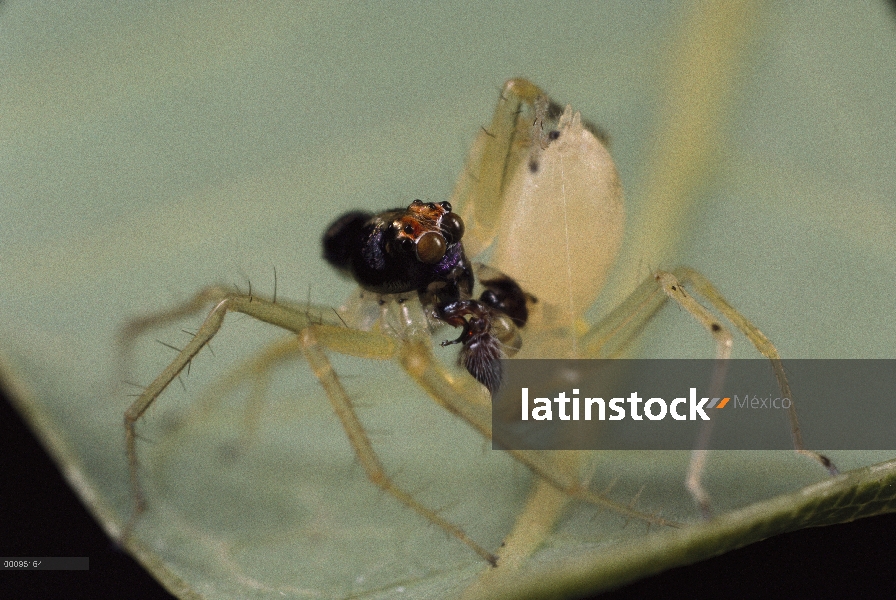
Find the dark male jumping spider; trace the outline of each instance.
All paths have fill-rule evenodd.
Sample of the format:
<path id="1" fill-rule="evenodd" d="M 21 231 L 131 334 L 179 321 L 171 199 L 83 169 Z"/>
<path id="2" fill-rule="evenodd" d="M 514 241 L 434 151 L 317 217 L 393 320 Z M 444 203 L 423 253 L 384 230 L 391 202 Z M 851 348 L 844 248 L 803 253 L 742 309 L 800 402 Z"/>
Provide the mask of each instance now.
<path id="1" fill-rule="evenodd" d="M 406 209 L 398 208 L 376 214 L 349 212 L 334 221 L 323 236 L 324 258 L 337 269 L 351 276 L 365 290 L 383 295 L 416 292 L 425 308 L 431 308 L 434 319 L 463 329 L 459 337 L 441 345 L 461 344 L 459 362 L 494 395 L 501 384 L 501 358 L 515 354 L 521 344 L 518 328 L 525 326 L 528 316 L 528 304 L 536 301 L 511 278 L 499 273 L 479 282 L 485 289 L 478 300 L 472 298 L 475 280 L 474 270 L 463 249 L 464 224 L 448 202 L 430 203 L 414 200 Z"/>

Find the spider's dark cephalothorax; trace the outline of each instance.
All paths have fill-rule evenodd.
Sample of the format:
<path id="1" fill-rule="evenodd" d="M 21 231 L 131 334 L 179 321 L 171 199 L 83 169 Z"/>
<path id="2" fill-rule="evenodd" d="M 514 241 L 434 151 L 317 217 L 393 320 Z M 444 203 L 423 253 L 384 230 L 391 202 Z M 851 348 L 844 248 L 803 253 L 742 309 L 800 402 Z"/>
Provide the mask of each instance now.
<path id="1" fill-rule="evenodd" d="M 465 226 L 448 202 L 430 203 L 415 200 L 406 209 L 400 208 L 373 214 L 358 212 L 346 213 L 332 223 L 323 236 L 324 258 L 337 269 L 350 275 L 363 289 L 380 294 L 398 294 L 417 291 L 422 305 L 434 307 L 435 318 L 463 330 L 459 337 L 442 345 L 461 343 L 460 363 L 494 395 L 501 383 L 500 358 L 519 349 L 520 343 L 517 328 L 525 325 L 528 315 L 527 304 L 536 300 L 507 275 L 499 274 L 479 282 L 486 288 L 479 300 L 472 299 L 474 272 L 461 243 Z"/>

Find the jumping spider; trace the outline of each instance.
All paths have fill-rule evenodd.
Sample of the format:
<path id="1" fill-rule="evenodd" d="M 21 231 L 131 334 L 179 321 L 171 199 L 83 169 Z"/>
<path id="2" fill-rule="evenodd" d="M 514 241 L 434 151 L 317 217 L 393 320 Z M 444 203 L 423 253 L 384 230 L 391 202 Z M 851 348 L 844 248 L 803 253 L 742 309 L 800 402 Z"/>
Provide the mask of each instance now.
<path id="1" fill-rule="evenodd" d="M 285 345 L 276 348 L 304 358 L 326 393 L 368 478 L 376 485 L 495 565 L 498 557 L 462 529 L 394 483 L 384 469 L 327 354 L 334 353 L 379 360 L 393 359 L 440 405 L 459 416 L 486 437 L 491 437 L 491 414 L 486 397 L 501 384 L 500 356 L 611 358 L 619 353 L 670 297 L 697 320 L 715 340 L 718 359 L 730 356 L 732 337 L 727 327 L 682 287 L 684 281 L 736 327 L 769 359 L 785 397 L 792 397 L 775 347 L 700 274 L 688 268 L 654 272 L 599 323 L 582 328 L 582 315 L 600 291 L 621 245 L 624 220 L 621 190 L 614 165 L 599 132 L 568 107 L 564 111 L 531 82 L 515 78 L 504 85 L 492 123 L 479 135 L 451 202 L 426 203 L 416 200 L 406 207 L 373 214 L 352 211 L 337 219 L 324 233 L 324 258 L 339 270 L 350 275 L 362 288 L 341 311 L 330 313 L 296 305 L 221 288 L 207 288 L 182 306 L 130 323 L 124 334 L 129 340 L 152 327 L 213 307 L 190 341 L 126 411 L 124 422 L 135 517 L 146 508 L 138 473 L 136 424 L 147 409 L 215 336 L 228 312 L 236 311 L 293 333 Z M 588 489 L 575 474 L 563 470 L 547 452 L 508 450 L 511 455 L 568 498 L 606 507 L 623 515 L 661 525 L 676 525 L 658 516 L 647 514 Z M 444 344 L 460 344 L 460 361 L 472 377 L 457 373 L 434 357 L 431 332 L 444 324 L 462 328 L 459 337 Z M 704 454 L 698 451 L 693 458 L 686 483 L 701 510 L 708 514 L 709 499 L 700 482 Z M 794 412 L 790 413 L 795 448 L 835 471 L 829 460 L 803 448 Z M 546 223 L 562 233 L 548 243 L 541 242 Z M 466 256 L 488 255 L 489 267 L 471 264 Z M 476 300 L 474 296 L 476 283 L 484 289 Z"/>

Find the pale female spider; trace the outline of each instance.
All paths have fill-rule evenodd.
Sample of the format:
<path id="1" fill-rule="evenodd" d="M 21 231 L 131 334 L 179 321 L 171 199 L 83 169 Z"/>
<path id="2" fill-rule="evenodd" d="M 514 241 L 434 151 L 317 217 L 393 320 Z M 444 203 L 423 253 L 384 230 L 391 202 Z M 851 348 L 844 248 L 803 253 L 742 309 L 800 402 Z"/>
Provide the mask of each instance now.
<path id="1" fill-rule="evenodd" d="M 214 307 L 189 343 L 126 410 L 124 421 L 135 517 L 146 508 L 138 473 L 136 423 L 157 398 L 215 336 L 228 312 L 237 311 L 296 334 L 267 348 L 255 363 L 262 366 L 282 356 L 303 356 L 323 388 L 369 480 L 396 499 L 465 544 L 492 565 L 498 557 L 457 526 L 395 484 L 384 469 L 327 354 L 339 353 L 367 359 L 393 360 L 440 405 L 459 416 L 486 437 L 492 436 L 489 394 L 501 383 L 500 357 L 616 357 L 669 297 L 695 318 L 714 337 L 718 359 L 729 357 L 733 338 L 726 327 L 681 287 L 688 284 L 736 327 L 770 360 L 784 396 L 792 398 L 776 349 L 762 333 L 728 303 L 702 275 L 688 268 L 653 273 L 599 323 L 584 328 L 580 316 L 600 292 L 621 244 L 625 217 L 617 172 L 598 130 L 571 110 L 552 103 L 538 87 L 524 79 L 513 79 L 505 83 L 491 124 L 478 137 L 450 203 L 414 203 L 376 214 L 353 212 L 336 219 L 323 235 L 324 256 L 332 265 L 354 278 L 361 288 L 340 311 L 328 311 L 256 296 L 218 287 L 206 289 L 181 306 L 131 322 L 125 329 L 125 339 L 210 306 Z M 656 515 L 643 513 L 594 491 L 545 452 L 508 451 L 539 478 L 569 498 L 609 508 L 624 515 L 660 525 L 677 525 Z M 462 371 L 443 364 L 434 357 L 432 332 L 446 324 L 461 328 L 460 337 L 442 344 L 459 344 Z M 702 512 L 708 516 L 709 499 L 700 482 L 705 452 L 694 452 L 686 483 Z M 828 459 L 804 449 L 794 411 L 790 413 L 794 447 L 834 471 Z M 548 245 L 530 243 L 547 223 L 564 236 Z M 489 267 L 471 264 L 467 256 L 486 256 Z M 474 286 L 485 289 L 476 299 Z"/>

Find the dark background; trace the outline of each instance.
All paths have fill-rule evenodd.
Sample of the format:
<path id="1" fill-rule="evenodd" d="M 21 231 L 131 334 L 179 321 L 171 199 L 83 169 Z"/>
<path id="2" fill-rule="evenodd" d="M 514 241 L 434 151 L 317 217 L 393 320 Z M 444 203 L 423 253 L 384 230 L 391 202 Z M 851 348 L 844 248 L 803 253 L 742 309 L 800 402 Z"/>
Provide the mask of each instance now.
<path id="1" fill-rule="evenodd" d="M 8 557 L 45 556 L 89 556 L 90 571 L 8 571 L 0 574 L 0 596 L 23 598 L 168 598 L 172 597 L 128 555 L 117 549 L 85 509 L 5 397 L 0 398 L 0 555 Z M 681 597 L 699 598 L 779 596 L 788 598 L 858 596 L 866 598 L 896 598 L 896 515 L 887 515 L 843 525 L 810 529 L 782 535 L 692 566 L 674 569 L 601 596 L 606 598 Z"/>

